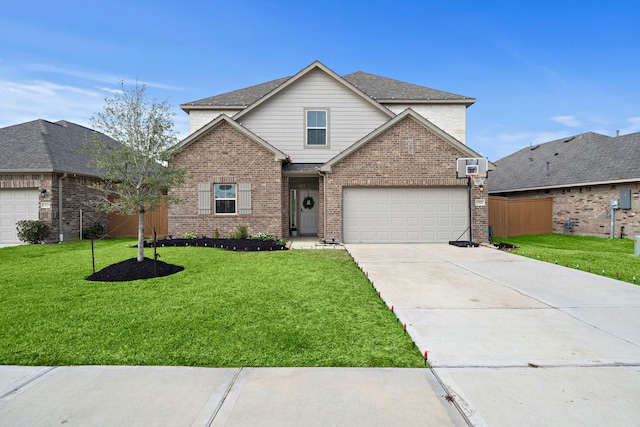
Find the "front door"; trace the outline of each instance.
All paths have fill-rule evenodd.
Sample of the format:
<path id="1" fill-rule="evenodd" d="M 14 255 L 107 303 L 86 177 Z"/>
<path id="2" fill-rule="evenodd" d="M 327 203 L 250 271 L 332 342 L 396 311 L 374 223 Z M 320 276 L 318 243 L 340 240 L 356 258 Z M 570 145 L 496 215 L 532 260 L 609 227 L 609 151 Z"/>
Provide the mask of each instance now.
<path id="1" fill-rule="evenodd" d="M 303 235 L 310 235 L 317 236 L 319 229 L 319 194 L 318 190 L 299 190 L 300 216 L 300 233 Z"/>

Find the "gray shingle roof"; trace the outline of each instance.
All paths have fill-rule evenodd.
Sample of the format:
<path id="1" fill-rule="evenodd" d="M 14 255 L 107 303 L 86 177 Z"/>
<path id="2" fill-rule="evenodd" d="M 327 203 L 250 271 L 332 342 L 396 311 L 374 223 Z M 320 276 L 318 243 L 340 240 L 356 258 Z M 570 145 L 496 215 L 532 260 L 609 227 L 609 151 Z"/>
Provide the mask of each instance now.
<path id="1" fill-rule="evenodd" d="M 7 171 L 29 171 L 71 173 L 89 176 L 100 176 L 94 168 L 88 166 L 89 156 L 81 151 L 91 141 L 93 130 L 67 121 L 59 121 L 54 123 L 40 119 L 16 125 L 0 128 L 0 172 Z"/>
<path id="2" fill-rule="evenodd" d="M 425 87 L 363 72 L 357 72 L 343 76 L 345 80 L 355 86 L 367 95 L 382 103 L 396 102 L 400 101 L 427 102 L 437 101 L 462 102 L 470 105 L 474 103 L 475 99 L 464 96 Z M 182 104 L 181 107 L 186 110 L 191 108 L 206 107 L 218 108 L 229 107 L 243 108 L 252 104 L 288 80 L 291 77 L 286 77 L 238 90 Z"/>
<path id="3" fill-rule="evenodd" d="M 367 94 L 380 102 L 389 101 L 397 102 L 398 100 L 405 101 L 467 101 L 471 105 L 475 99 L 464 96 L 438 90 L 372 74 L 359 71 L 354 73 L 343 76 L 343 78 Z"/>
<path id="4" fill-rule="evenodd" d="M 191 107 L 238 107 L 242 108 L 251 104 L 267 94 L 289 79 L 290 77 L 281 78 L 245 88 L 202 99 L 186 103 L 180 106 L 184 109 L 188 109 Z"/>
<path id="5" fill-rule="evenodd" d="M 640 181 L 640 132 L 616 137 L 589 132 L 525 148 L 495 162 L 497 169 L 489 174 L 491 193 L 601 183 L 629 180 Z"/>

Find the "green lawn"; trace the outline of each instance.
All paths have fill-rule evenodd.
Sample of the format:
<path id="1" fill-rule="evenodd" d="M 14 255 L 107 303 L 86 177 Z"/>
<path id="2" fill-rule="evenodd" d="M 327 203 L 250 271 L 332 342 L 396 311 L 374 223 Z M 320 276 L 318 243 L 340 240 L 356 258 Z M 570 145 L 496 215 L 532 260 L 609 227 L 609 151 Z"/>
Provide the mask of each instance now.
<path id="1" fill-rule="evenodd" d="M 548 234 L 546 235 L 532 235 L 507 238 L 495 238 L 493 242 L 511 243 L 520 247 L 516 250 L 512 250 L 512 252 L 532 258 L 590 272 L 633 283 L 640 281 L 640 257 L 634 255 L 634 243 L 632 239 L 607 238 L 578 236 L 555 234 Z"/>
<path id="2" fill-rule="evenodd" d="M 162 261 L 184 266 L 186 270 L 171 276 L 141 281 L 115 283 L 91 282 L 83 279 L 92 273 L 90 243 L 85 241 L 50 245 L 30 245 L 0 249 L 0 365 L 83 365 L 87 364 L 128 365 L 171 365 L 221 367 L 311 366 L 390 367 L 423 367 L 423 359 L 396 319 L 346 252 L 338 250 L 305 250 L 241 253 L 208 248 L 184 247 L 158 249 Z M 136 256 L 136 250 L 127 247 L 131 240 L 96 241 L 96 269 Z"/>

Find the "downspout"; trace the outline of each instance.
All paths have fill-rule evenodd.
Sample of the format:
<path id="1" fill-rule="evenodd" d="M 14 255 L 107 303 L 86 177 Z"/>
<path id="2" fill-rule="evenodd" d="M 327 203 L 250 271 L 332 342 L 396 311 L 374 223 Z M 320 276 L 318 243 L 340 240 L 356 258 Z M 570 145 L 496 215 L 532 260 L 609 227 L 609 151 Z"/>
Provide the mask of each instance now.
<path id="1" fill-rule="evenodd" d="M 63 234 L 63 180 L 67 178 L 68 174 L 64 173 L 63 175 L 58 178 L 58 201 L 59 207 L 58 205 L 59 211 L 59 242 L 63 242 L 64 237 Z"/>

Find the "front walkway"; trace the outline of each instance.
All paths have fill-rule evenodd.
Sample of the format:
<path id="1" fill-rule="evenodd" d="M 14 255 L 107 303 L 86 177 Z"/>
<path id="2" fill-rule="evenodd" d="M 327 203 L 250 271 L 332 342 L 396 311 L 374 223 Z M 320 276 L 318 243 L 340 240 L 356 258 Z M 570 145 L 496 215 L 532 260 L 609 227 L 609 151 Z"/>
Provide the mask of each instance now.
<path id="1" fill-rule="evenodd" d="M 604 277 L 487 248 L 461 248 L 444 244 L 376 245 L 346 244 L 346 248 L 389 306 L 393 306 L 397 315 L 422 352 L 428 350 L 433 370 L 466 416 L 476 425 L 503 426 L 531 426 L 554 425 L 571 426 L 638 425 L 640 415 L 640 287 Z"/>
<path id="2" fill-rule="evenodd" d="M 319 240 L 318 237 L 290 237 L 288 240 L 290 249 L 344 249 L 344 245 L 337 242 L 335 243 L 326 243 Z"/>

